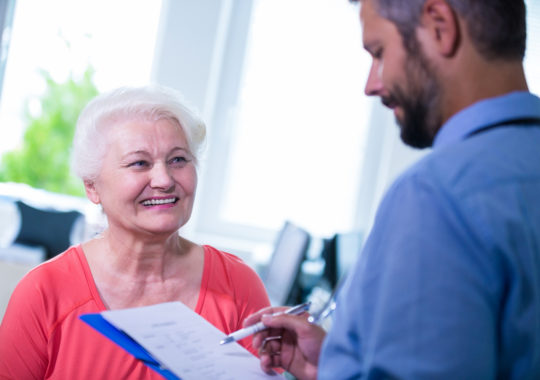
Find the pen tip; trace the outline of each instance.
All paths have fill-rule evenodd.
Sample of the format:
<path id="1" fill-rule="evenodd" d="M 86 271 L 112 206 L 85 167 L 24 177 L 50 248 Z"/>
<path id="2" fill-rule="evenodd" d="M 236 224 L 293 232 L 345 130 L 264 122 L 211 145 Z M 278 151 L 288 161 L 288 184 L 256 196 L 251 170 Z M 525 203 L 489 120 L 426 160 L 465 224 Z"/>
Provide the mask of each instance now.
<path id="1" fill-rule="evenodd" d="M 220 341 L 220 345 L 226 344 L 232 342 L 234 339 L 230 337 L 227 337 L 225 338 Z"/>

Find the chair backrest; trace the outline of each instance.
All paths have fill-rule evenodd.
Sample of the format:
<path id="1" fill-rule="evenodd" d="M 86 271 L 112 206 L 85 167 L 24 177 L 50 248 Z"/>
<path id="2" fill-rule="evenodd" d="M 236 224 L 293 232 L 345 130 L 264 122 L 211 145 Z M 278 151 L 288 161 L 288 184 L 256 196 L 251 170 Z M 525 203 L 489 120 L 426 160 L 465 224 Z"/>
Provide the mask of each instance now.
<path id="1" fill-rule="evenodd" d="M 272 305 L 282 305 L 291 304 L 292 296 L 297 285 L 302 263 L 304 261 L 311 237 L 308 232 L 293 223 L 286 221 L 279 234 L 276 240 L 273 252 L 269 264 L 263 272 L 262 278 L 271 301 Z"/>
<path id="2" fill-rule="evenodd" d="M 60 211 L 49 209 L 39 209 L 31 206 L 17 199 L 16 204 L 19 210 L 21 217 L 21 227 L 14 243 L 24 244 L 32 246 L 40 246 L 45 247 L 47 258 L 51 258 L 67 249 L 71 244 L 71 231 L 77 220 L 84 216 L 78 211 Z"/>
<path id="3" fill-rule="evenodd" d="M 8 262 L 0 260 L 0 323 L 3 318 L 10 296 L 19 281 L 27 272 L 33 268 L 33 265 L 22 264 L 18 263 Z"/>

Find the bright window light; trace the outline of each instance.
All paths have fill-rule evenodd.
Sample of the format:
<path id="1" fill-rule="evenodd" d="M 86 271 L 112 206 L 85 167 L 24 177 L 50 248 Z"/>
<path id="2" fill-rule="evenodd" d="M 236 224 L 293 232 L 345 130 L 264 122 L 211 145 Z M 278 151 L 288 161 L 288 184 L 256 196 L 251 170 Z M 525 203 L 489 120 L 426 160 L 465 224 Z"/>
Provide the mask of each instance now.
<path id="1" fill-rule="evenodd" d="M 369 104 L 362 90 L 369 63 L 367 55 L 362 52 L 361 33 L 356 7 L 346 1 L 324 0 L 273 0 L 256 2 L 238 108 L 233 124 L 231 153 L 221 217 L 228 222 L 278 230 L 286 218 L 292 220 L 316 234 L 329 234 L 339 230 L 349 230 L 353 227 L 359 174 L 363 158 L 366 127 L 369 117 Z"/>
<path id="2" fill-rule="evenodd" d="M 24 102 L 42 94 L 45 85 L 37 70 L 47 70 L 57 82 L 65 80 L 71 72 L 76 78 L 91 64 L 95 70 L 95 83 L 99 90 L 103 91 L 122 85 L 136 85 L 146 83 L 150 80 L 152 62 L 161 6 L 161 1 L 133 0 L 95 0 L 91 1 L 79 0 L 17 0 L 15 9 L 9 54 L 6 67 L 0 112 L 0 124 L 3 136 L 0 140 L 0 154 L 17 146 L 21 139 L 24 129 L 22 115 Z"/>

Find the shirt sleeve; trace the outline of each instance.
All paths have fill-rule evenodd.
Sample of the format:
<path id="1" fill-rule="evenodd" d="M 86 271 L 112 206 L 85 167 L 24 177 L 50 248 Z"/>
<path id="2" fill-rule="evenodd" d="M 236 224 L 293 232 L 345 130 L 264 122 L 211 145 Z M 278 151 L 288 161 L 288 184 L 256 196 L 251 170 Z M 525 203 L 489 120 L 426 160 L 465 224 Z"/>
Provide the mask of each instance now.
<path id="1" fill-rule="evenodd" d="M 495 279 L 500 278 L 497 259 L 484 249 L 485 244 L 473 230 L 471 211 L 457 208 L 457 202 L 434 183 L 413 176 L 397 182 L 390 190 L 379 208 L 372 232 L 361 255 L 338 297 L 335 319 L 322 351 L 319 369 L 320 378 L 325 379 L 335 377 L 377 379 L 381 378 L 418 379 L 452 378 L 459 379 L 490 379 L 495 377 L 497 343 L 496 330 L 499 294 L 503 291 Z"/>
<path id="2" fill-rule="evenodd" d="M 0 327 L 0 379 L 43 379 L 48 364 L 47 353 L 47 330 L 45 324 L 45 308 L 38 287 L 34 285 L 36 280 L 35 272 L 31 272 L 22 279 L 13 292 Z"/>

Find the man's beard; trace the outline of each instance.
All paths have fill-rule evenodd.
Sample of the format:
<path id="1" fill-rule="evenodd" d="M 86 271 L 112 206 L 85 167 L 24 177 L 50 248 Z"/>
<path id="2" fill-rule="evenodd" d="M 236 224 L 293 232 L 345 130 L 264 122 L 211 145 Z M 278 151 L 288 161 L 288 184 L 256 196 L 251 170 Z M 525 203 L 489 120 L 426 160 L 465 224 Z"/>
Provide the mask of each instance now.
<path id="1" fill-rule="evenodd" d="M 442 123 L 442 119 L 440 107 L 440 87 L 437 81 L 434 71 L 430 68 L 427 60 L 421 52 L 421 50 L 410 54 L 405 66 L 406 80 L 405 86 L 395 85 L 388 98 L 383 99 L 383 103 L 398 105 L 403 109 L 403 117 L 399 119 L 396 117 L 397 122 L 401 128 L 401 138 L 404 143 L 416 148 L 423 148 L 431 146 L 436 134 L 440 128 Z"/>

